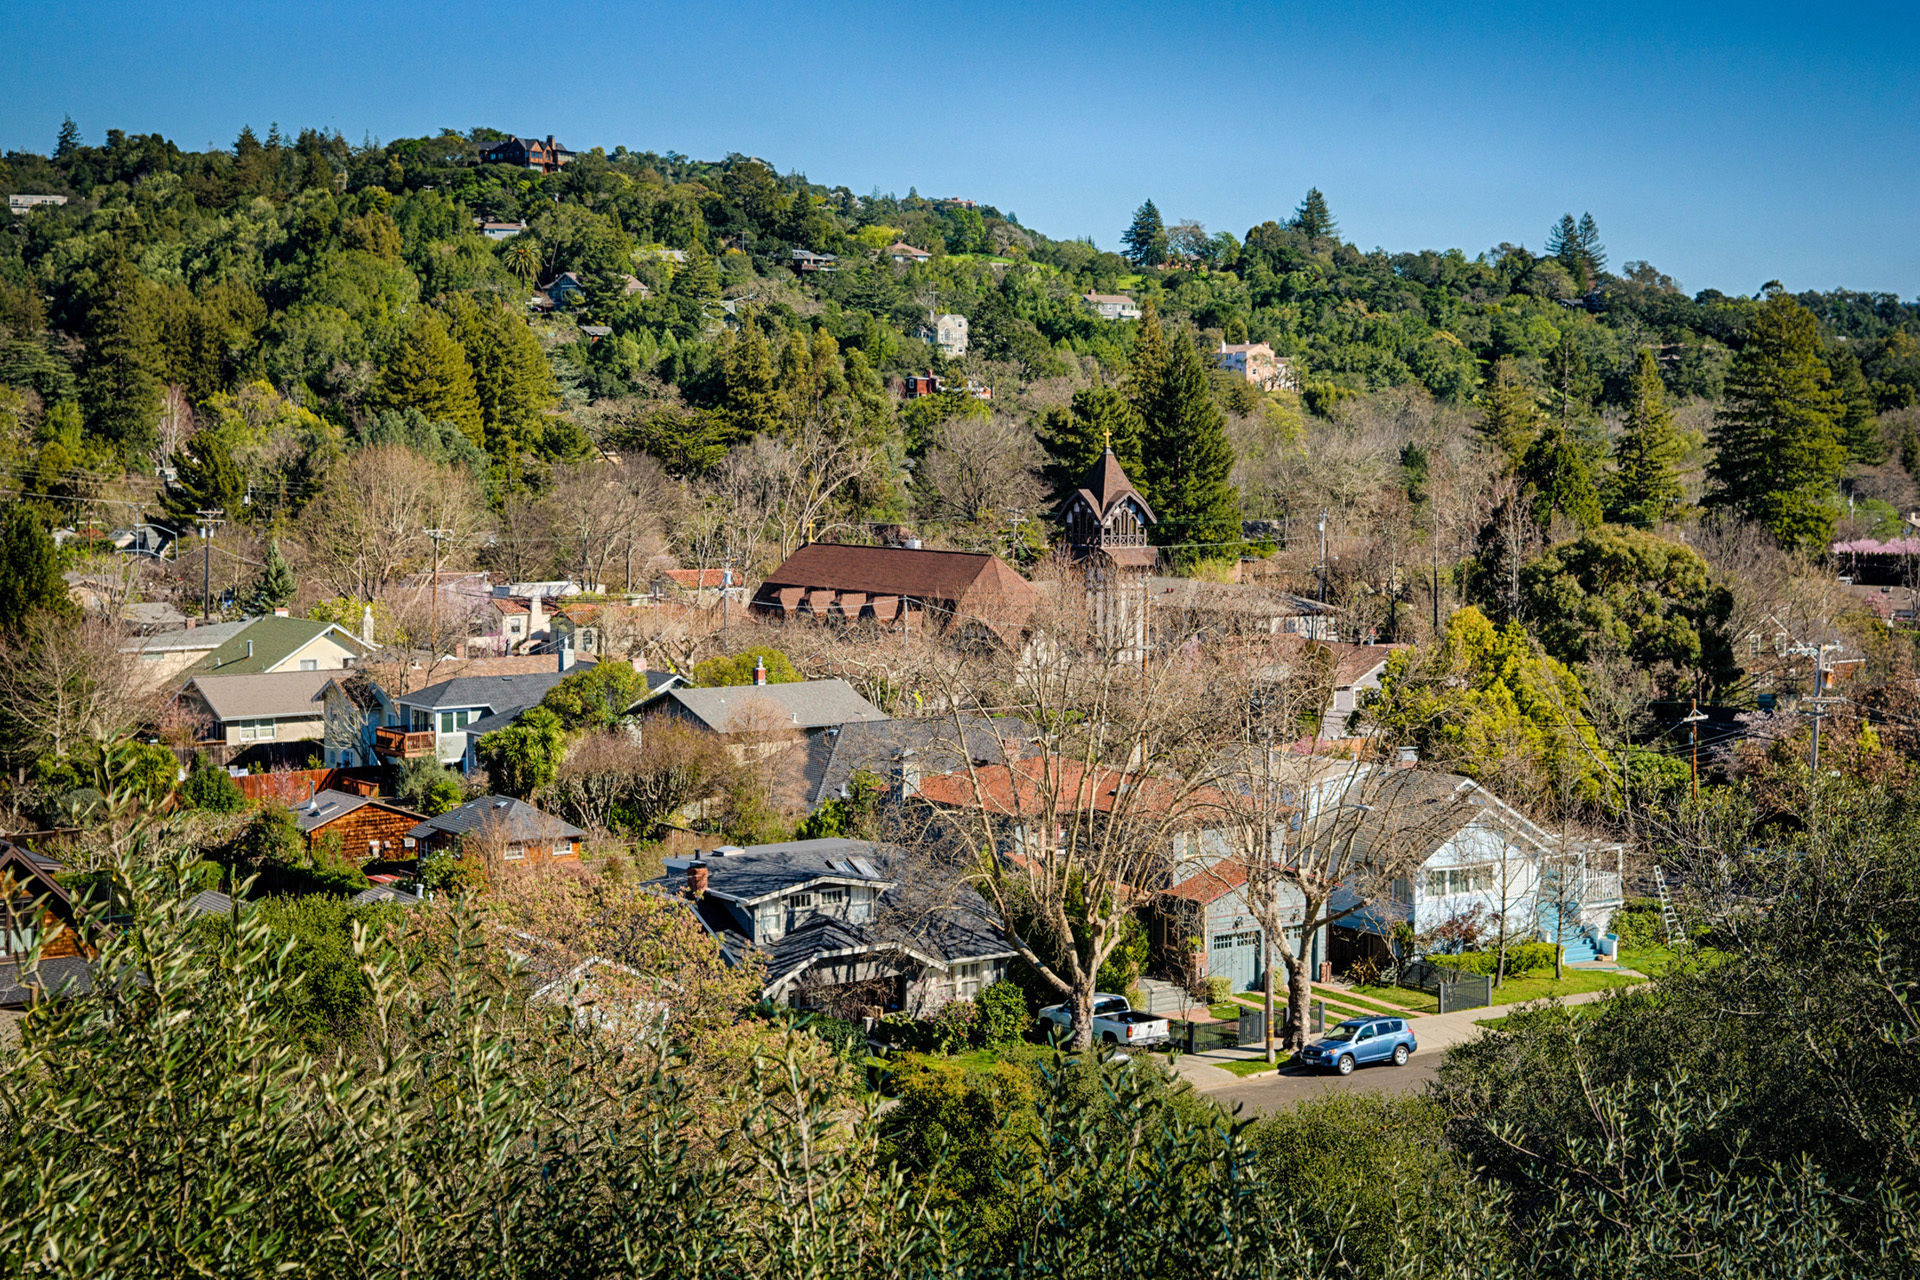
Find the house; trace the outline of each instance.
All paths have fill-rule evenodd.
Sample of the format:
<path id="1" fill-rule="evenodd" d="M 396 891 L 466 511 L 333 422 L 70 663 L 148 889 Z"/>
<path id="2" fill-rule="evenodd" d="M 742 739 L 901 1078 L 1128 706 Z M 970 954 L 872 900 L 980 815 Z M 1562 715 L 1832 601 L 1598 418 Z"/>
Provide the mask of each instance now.
<path id="1" fill-rule="evenodd" d="M 1267 936 L 1247 896 L 1249 877 L 1245 861 L 1220 857 L 1170 885 L 1155 896 L 1149 918 L 1150 962 L 1179 980 L 1225 977 L 1234 991 L 1262 990 L 1267 967 L 1278 959 L 1269 955 Z M 1304 897 L 1290 886 L 1282 887 L 1281 924 L 1299 926 L 1304 918 Z M 1288 942 L 1297 950 L 1301 942 L 1295 937 Z M 1306 943 L 1311 956 L 1315 939 Z"/>
<path id="2" fill-rule="evenodd" d="M 422 816 L 387 799 L 324 788 L 290 807 L 310 849 L 318 848 L 324 840 L 338 839 L 340 852 L 356 862 L 403 857 L 406 836 L 422 821 Z"/>
<path id="3" fill-rule="evenodd" d="M 254 618 L 191 665 L 190 674 L 265 674 L 278 672 L 339 670 L 373 652 L 371 643 L 334 623 L 275 615 Z"/>
<path id="4" fill-rule="evenodd" d="M 1505 917 L 1511 938 L 1561 942 L 1568 962 L 1593 959 L 1596 939 L 1608 931 L 1615 911 L 1623 905 L 1623 846 L 1549 832 L 1479 784 L 1460 775 L 1404 766 L 1368 784 L 1358 818 L 1344 819 L 1338 814 L 1357 810 L 1351 803 L 1324 811 L 1314 819 L 1332 838 L 1348 840 L 1367 857 L 1374 848 L 1413 869 L 1393 879 L 1388 895 L 1354 909 L 1362 899 L 1351 882 L 1333 891 L 1332 910 L 1353 912 L 1330 930 L 1329 957 L 1340 971 L 1366 955 L 1385 956 L 1394 926 L 1405 921 L 1418 935 L 1474 912 L 1493 922 Z"/>
<path id="5" fill-rule="evenodd" d="M 923 375 L 907 375 L 902 381 L 902 396 L 906 399 L 914 399 L 939 394 L 945 390 L 945 380 L 936 375 L 930 373 Z"/>
<path id="6" fill-rule="evenodd" d="M 744 587 L 728 567 L 687 569 L 673 568 L 661 570 L 654 576 L 651 586 L 655 598 L 678 600 L 704 607 L 708 607 L 719 603 L 723 594 L 734 603 L 745 606 Z"/>
<path id="7" fill-rule="evenodd" d="M 573 665 L 570 649 L 559 654 L 542 670 L 454 676 L 389 699 L 392 707 L 390 724 L 373 729 L 373 754 L 389 760 L 432 758 L 469 772 L 479 767 L 474 748 L 479 736 L 508 724 L 542 701 L 548 691 L 569 675 Z"/>
<path id="8" fill-rule="evenodd" d="M 882 251 L 892 262 L 913 264 L 928 262 L 931 258 L 931 253 L 901 242 L 897 242 Z"/>
<path id="9" fill-rule="evenodd" d="M 1229 344 L 1223 341 L 1218 350 L 1217 367 L 1235 373 L 1264 390 L 1299 390 L 1299 379 L 1290 359 L 1277 356 L 1268 343 Z"/>
<path id="10" fill-rule="evenodd" d="M 1090 293 L 1082 296 L 1085 303 L 1100 319 L 1109 321 L 1120 320 L 1138 320 L 1141 315 L 1138 305 L 1130 296 L 1119 294 L 1106 294 Z"/>
<path id="11" fill-rule="evenodd" d="M 403 835 L 403 847 L 413 849 L 419 858 L 439 851 L 474 852 L 480 856 L 525 865 L 577 857 L 586 832 L 513 797 L 490 795 L 476 799 L 437 817 L 420 821 Z"/>
<path id="12" fill-rule="evenodd" d="M 193 677 L 176 697 L 176 705 L 201 718 L 207 724 L 199 745 L 217 745 L 225 750 L 218 755 L 223 764 L 226 753 L 237 752 L 258 743 L 289 742 L 323 739 L 326 727 L 324 709 L 317 700 L 322 689 L 337 677 L 336 671 L 300 670 L 257 674 L 201 675 Z"/>
<path id="13" fill-rule="evenodd" d="M 44 205 L 62 206 L 68 202 L 68 196 L 53 194 L 30 194 L 21 193 L 8 195 L 9 212 L 15 216 L 23 216 L 36 207 Z"/>
<path id="14" fill-rule="evenodd" d="M 589 339 L 589 345 L 593 345 L 602 339 L 611 336 L 613 331 L 610 326 L 598 325 L 579 325 L 579 331 Z"/>
<path id="15" fill-rule="evenodd" d="M 487 147 L 481 151 L 479 159 L 480 164 L 505 164 L 549 174 L 556 172 L 574 158 L 574 153 L 557 143 L 553 135 L 548 135 L 544 140 L 519 137 L 510 137 Z"/>
<path id="16" fill-rule="evenodd" d="M 708 688 L 672 688 L 650 703 L 653 714 L 675 718 L 726 738 L 737 759 L 758 758 L 783 745 L 810 740 L 833 729 L 852 723 L 887 720 L 886 714 L 863 698 L 844 680 L 834 679 L 775 684 L 761 684 Z"/>
<path id="17" fill-rule="evenodd" d="M 833 798 L 850 798 L 859 775 L 899 783 L 904 768 L 915 776 L 1006 763 L 1009 752 L 1017 759 L 1039 739 L 1033 727 L 1011 717 L 990 719 L 964 714 L 957 719 L 946 716 L 851 722 L 831 729 L 814 739 L 806 771 L 808 785 L 806 804 L 810 810 Z"/>
<path id="18" fill-rule="evenodd" d="M 517 222 L 483 221 L 479 222 L 479 230 L 484 237 L 493 241 L 505 241 L 527 230 L 527 223 L 523 220 Z"/>
<path id="19" fill-rule="evenodd" d="M 0 838 L 0 947 L 0 1009 L 22 1009 L 44 999 L 83 994 L 90 989 L 96 950 L 85 935 L 81 913 L 68 891 L 55 880 L 63 864 Z M 40 951 L 37 962 L 28 964 L 29 954 L 37 942 Z"/>
<path id="20" fill-rule="evenodd" d="M 585 299 L 586 287 L 574 272 L 565 272 L 556 277 L 553 281 L 542 287 L 543 291 L 555 306 L 565 306 L 574 304 Z"/>
<path id="21" fill-rule="evenodd" d="M 703 924 L 720 940 L 725 955 L 736 965 L 755 955 L 766 962 L 762 999 L 802 1007 L 867 1007 L 926 1016 L 955 999 L 974 999 L 984 987 L 1003 978 L 1015 953 L 992 925 L 983 901 L 967 894 L 957 906 L 922 893 L 893 850 L 864 841 L 831 838 L 719 849 L 695 859 L 668 859 L 666 876 L 650 883 L 657 892 L 686 898 Z"/>
<path id="22" fill-rule="evenodd" d="M 623 274 L 620 278 L 622 296 L 628 298 L 635 297 L 646 298 L 652 296 L 652 292 L 648 285 L 636 277 L 629 274 Z"/>
<path id="23" fill-rule="evenodd" d="M 968 347 L 968 322 L 965 316 L 957 314 L 937 314 L 929 317 L 928 322 L 917 332 L 921 340 L 936 346 L 943 356 L 958 358 L 965 355 Z"/>
<path id="24" fill-rule="evenodd" d="M 778 620 L 812 619 L 842 625 L 867 624 L 880 628 L 933 628 L 959 643 L 1017 649 L 1036 600 L 1033 586 L 1007 563 L 990 554 L 926 550 L 916 546 L 876 547 L 811 543 L 797 550 L 763 580 L 749 606 L 760 616 Z"/>
<path id="25" fill-rule="evenodd" d="M 440 739 L 441 711 L 448 712 L 449 734 L 468 730 L 457 726 L 461 709 L 467 712 L 467 728 L 496 713 L 492 701 L 473 701 L 464 706 L 428 707 L 418 701 L 458 678 L 481 682 L 464 688 L 486 692 L 488 679 L 500 683 L 489 696 L 501 700 L 501 710 L 516 714 L 538 703 L 557 678 L 559 654 L 462 659 L 438 664 L 431 673 L 439 679 L 408 694 L 396 694 L 384 687 L 372 671 L 335 674 L 315 697 L 322 704 L 324 764 L 332 768 L 380 767 L 389 758 L 426 758 L 440 745 L 452 751 L 458 744 Z M 414 731 L 414 710 L 420 710 L 430 724 Z M 524 679 L 524 691 L 514 683 Z"/>
<path id="26" fill-rule="evenodd" d="M 837 259 L 834 255 L 816 253 L 796 247 L 790 254 L 790 262 L 795 273 L 826 272 L 834 271 Z"/>
<path id="27" fill-rule="evenodd" d="M 1156 576 L 1149 578 L 1150 611 L 1168 620 L 1176 634 L 1188 634 L 1180 628 L 1199 623 L 1220 635 L 1286 635 L 1327 642 L 1336 641 L 1343 612 L 1340 608 L 1252 583 L 1222 583 L 1190 578 Z"/>

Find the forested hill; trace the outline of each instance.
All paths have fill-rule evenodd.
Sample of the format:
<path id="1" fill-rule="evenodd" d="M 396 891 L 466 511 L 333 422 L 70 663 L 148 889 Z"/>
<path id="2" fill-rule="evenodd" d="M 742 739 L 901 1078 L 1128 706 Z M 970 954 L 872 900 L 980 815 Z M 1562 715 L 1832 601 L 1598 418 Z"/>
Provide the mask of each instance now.
<path id="1" fill-rule="evenodd" d="M 1593 422 L 1627 401 L 1637 350 L 1654 349 L 1668 396 L 1714 401 L 1760 299 L 1686 293 L 1649 263 L 1612 263 L 1592 219 L 1530 229 L 1546 250 L 1365 252 L 1346 242 L 1320 193 L 1241 234 L 1164 221 L 1149 201 L 1134 219 L 1123 254 L 1044 235 L 984 201 L 853 193 L 736 154 L 713 162 L 623 148 L 583 150 L 555 174 L 477 161 L 496 130 L 351 145 L 336 134 L 243 131 L 229 150 L 186 152 L 163 137 L 110 131 L 96 147 L 68 122 L 50 156 L 11 151 L 0 168 L 8 194 L 68 196 L 0 224 L 0 401 L 6 465 L 28 494 L 55 500 L 110 470 L 150 471 L 181 454 L 194 484 L 278 495 L 263 508 L 284 517 L 317 485 L 328 449 L 401 437 L 438 460 L 486 467 L 491 502 L 612 444 L 652 452 L 676 475 L 699 474 L 801 403 L 829 403 L 868 445 L 895 459 L 893 481 L 864 480 L 837 500 L 867 518 L 926 506 L 899 477 L 929 447 L 930 414 L 903 411 L 883 392 L 888 378 L 932 370 L 994 385 L 997 405 L 1028 425 L 1078 389 L 1123 378 L 1136 323 L 1101 321 L 1080 301 L 1083 293 L 1128 293 L 1209 341 L 1264 341 L 1295 361 L 1303 394 L 1284 413 L 1336 417 L 1343 402 L 1392 388 L 1419 387 L 1441 404 L 1472 402 L 1496 362 L 1546 404 L 1576 401 Z M 1819 319 L 1833 386 L 1859 421 L 1920 400 L 1920 306 L 1888 295 L 1835 292 L 1800 297 Z M 918 335 L 934 310 L 968 316 L 972 343 L 964 360 L 945 360 Z M 529 316 L 529 296 L 569 272 L 557 316 Z M 1245 514 L 1273 514 L 1288 501 L 1279 491 L 1245 493 Z M 834 270 L 795 273 L 793 250 L 835 255 Z M 1262 397 L 1225 387 L 1222 409 L 1246 417 Z M 481 222 L 526 223 L 524 233 L 489 239 Z M 933 255 L 917 265 L 883 251 L 900 242 Z M 1606 433 L 1583 435 L 1599 467 Z"/>

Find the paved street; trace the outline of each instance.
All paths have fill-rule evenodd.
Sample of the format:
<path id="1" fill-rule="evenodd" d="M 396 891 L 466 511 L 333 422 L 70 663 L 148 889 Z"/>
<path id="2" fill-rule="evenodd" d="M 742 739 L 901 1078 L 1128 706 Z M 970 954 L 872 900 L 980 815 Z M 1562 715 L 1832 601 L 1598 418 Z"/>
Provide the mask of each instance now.
<path id="1" fill-rule="evenodd" d="M 1418 1053 L 1405 1067 L 1396 1068 L 1389 1063 L 1357 1069 L 1350 1077 L 1310 1072 L 1298 1067 L 1283 1068 L 1280 1075 L 1234 1082 L 1205 1089 L 1206 1094 L 1230 1110 L 1249 1115 L 1285 1109 L 1297 1103 L 1334 1093 L 1362 1091 L 1401 1093 L 1418 1093 L 1434 1080 L 1441 1058 L 1441 1050 Z"/>

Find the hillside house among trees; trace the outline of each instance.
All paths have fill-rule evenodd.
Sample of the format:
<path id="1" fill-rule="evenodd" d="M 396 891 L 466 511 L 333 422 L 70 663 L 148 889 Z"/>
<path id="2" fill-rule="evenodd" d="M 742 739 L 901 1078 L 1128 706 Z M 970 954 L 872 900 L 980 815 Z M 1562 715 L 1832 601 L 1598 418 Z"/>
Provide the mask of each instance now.
<path id="1" fill-rule="evenodd" d="M 1118 294 L 1089 293 L 1082 296 L 1085 303 L 1102 321 L 1139 320 L 1142 314 L 1139 306 L 1131 296 Z"/>
<path id="2" fill-rule="evenodd" d="M 482 150 L 479 158 L 481 164 L 499 164 L 516 166 L 545 174 L 555 173 L 574 159 L 575 154 L 556 142 L 554 135 L 548 135 L 544 140 L 514 136 L 493 144 Z"/>
<path id="3" fill-rule="evenodd" d="M 1241 376 L 1254 385 L 1268 391 L 1279 390 L 1300 391 L 1299 380 L 1291 359 L 1277 356 L 1269 343 L 1227 343 L 1223 341 L 1218 349 L 1218 367 Z"/>
<path id="4" fill-rule="evenodd" d="M 401 844 L 421 858 L 443 851 L 473 858 L 495 871 L 502 864 L 532 866 L 551 861 L 577 858 L 586 832 L 517 798 L 487 794 L 436 817 L 420 821 L 404 833 Z"/>

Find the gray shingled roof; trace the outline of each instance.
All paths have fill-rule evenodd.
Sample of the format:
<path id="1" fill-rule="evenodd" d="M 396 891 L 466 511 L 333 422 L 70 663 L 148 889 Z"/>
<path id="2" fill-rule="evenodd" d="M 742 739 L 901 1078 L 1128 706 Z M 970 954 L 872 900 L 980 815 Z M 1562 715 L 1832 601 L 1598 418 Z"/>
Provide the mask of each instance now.
<path id="1" fill-rule="evenodd" d="M 424 709 L 486 707 L 496 714 L 515 708 L 523 709 L 539 703 L 548 691 L 571 673 L 557 670 L 511 675 L 456 677 L 395 698 L 395 702 Z"/>
<path id="2" fill-rule="evenodd" d="M 313 704 L 319 692 L 340 673 L 316 670 L 224 675 L 199 675 L 189 682 L 217 719 L 223 721 L 248 718 L 318 718 L 323 710 Z"/>
<path id="3" fill-rule="evenodd" d="M 406 836 L 418 840 L 442 833 L 460 835 L 490 830 L 497 825 L 508 840 L 516 842 L 583 838 L 587 832 L 515 798 L 490 795 L 472 801 L 437 817 L 422 821 L 408 832 Z"/>
<path id="4" fill-rule="evenodd" d="M 17 1007 L 32 1003 L 36 996 L 47 999 L 84 995 L 93 988 L 93 964 L 83 957 L 42 958 L 34 967 L 24 969 L 18 964 L 0 964 L 0 1007 Z"/>
<path id="5" fill-rule="evenodd" d="M 1029 744 L 1038 738 L 1030 726 L 1011 717 L 992 720 L 962 715 L 958 728 L 949 716 L 848 723 L 814 743 L 807 768 L 809 808 L 844 793 L 856 772 L 865 771 L 887 780 L 895 776 L 901 751 L 913 750 L 915 765 L 922 775 L 955 771 L 969 765 L 1005 764 L 1002 745 Z"/>
<path id="6" fill-rule="evenodd" d="M 233 909 L 233 901 L 230 896 L 217 890 L 208 889 L 198 892 L 185 903 L 184 913 L 190 918 L 208 915 L 229 915 Z"/>
<path id="7" fill-rule="evenodd" d="M 703 857 L 708 869 L 708 892 L 746 905 L 823 879 L 853 882 L 890 883 L 880 864 L 884 856 L 880 846 L 870 842 L 838 837 L 760 845 L 734 853 L 711 852 Z M 668 888 L 685 883 L 686 858 L 671 860 L 669 874 L 654 883 Z"/>
<path id="8" fill-rule="evenodd" d="M 291 807 L 302 833 L 310 833 L 314 830 L 369 805 L 377 805 L 410 816 L 420 816 L 392 802 L 376 797 L 359 795 L 329 788 L 318 791 L 312 797 Z"/>
<path id="9" fill-rule="evenodd" d="M 716 733 L 777 728 L 815 729 L 858 722 L 882 721 L 889 718 L 842 680 L 832 679 L 780 684 L 734 686 L 705 689 L 673 689 L 661 697 L 655 705 L 676 704 L 689 716 Z M 762 707 L 768 711 L 764 717 L 758 713 Z"/>
<path id="10" fill-rule="evenodd" d="M 352 904 L 361 905 L 386 902 L 396 903 L 403 906 L 411 906 L 423 901 L 423 897 L 403 890 L 391 885 L 377 884 L 354 895 L 351 900 Z"/>

